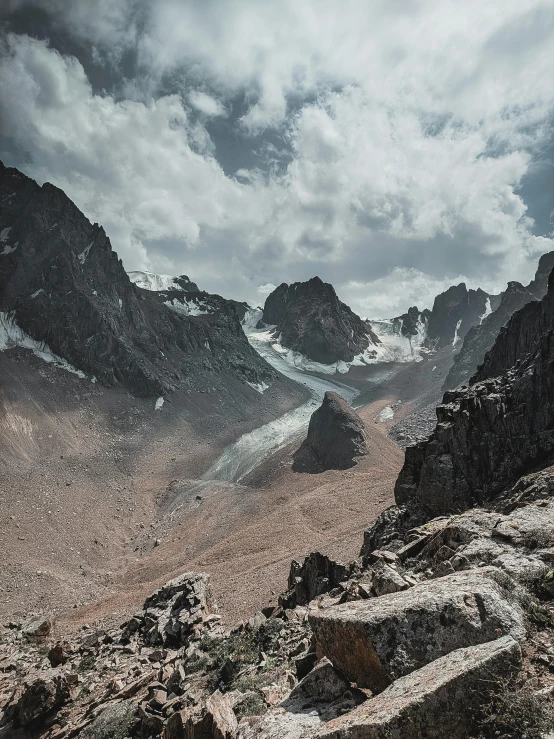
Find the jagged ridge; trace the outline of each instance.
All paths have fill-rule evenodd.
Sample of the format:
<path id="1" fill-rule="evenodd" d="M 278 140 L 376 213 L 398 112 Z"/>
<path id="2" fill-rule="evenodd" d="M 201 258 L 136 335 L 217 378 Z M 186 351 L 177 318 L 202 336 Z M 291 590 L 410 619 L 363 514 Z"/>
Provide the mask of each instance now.
<path id="1" fill-rule="evenodd" d="M 33 338 L 46 343 L 54 352 L 107 386 L 121 384 L 138 396 L 162 395 L 184 385 L 203 385 L 212 371 L 228 372 L 255 383 L 271 380 L 276 374 L 250 347 L 241 328 L 237 309 L 220 298 L 209 315 L 187 316 L 170 309 L 157 296 L 132 284 L 102 227 L 91 223 L 61 190 L 48 183 L 41 186 L 15 169 L 0 164 L 0 234 L 3 250 L 0 254 L 0 311 L 12 314 L 20 327 Z"/>

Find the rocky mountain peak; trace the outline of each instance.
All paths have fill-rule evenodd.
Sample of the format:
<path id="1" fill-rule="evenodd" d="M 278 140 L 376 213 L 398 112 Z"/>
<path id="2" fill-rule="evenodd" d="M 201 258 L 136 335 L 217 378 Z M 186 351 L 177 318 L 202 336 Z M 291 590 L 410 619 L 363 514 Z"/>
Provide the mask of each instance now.
<path id="1" fill-rule="evenodd" d="M 293 468 L 297 471 L 317 472 L 328 469 L 346 469 L 355 465 L 359 457 L 366 455 L 369 451 L 363 421 L 355 411 L 341 396 L 334 392 L 327 391 L 321 405 L 311 416 L 307 437 L 295 454 Z"/>
<path id="2" fill-rule="evenodd" d="M 193 387 L 205 383 L 211 371 L 227 372 L 249 382 L 258 383 L 271 380 L 276 374 L 247 343 L 236 308 L 222 299 L 202 314 L 173 309 L 157 296 L 132 284 L 102 227 L 90 222 L 62 190 L 48 183 L 41 186 L 18 171 L 0 164 L 0 310 L 36 341 L 43 342 L 57 355 L 107 386 L 120 384 L 138 396 L 161 396 L 183 386 Z"/>
<path id="3" fill-rule="evenodd" d="M 324 282 L 317 276 L 305 282 L 298 282 L 290 285 L 283 283 L 266 298 L 261 323 L 275 327 L 274 332 L 283 347 L 299 353 L 311 360 L 325 364 L 333 364 L 340 361 L 351 362 L 355 356 L 366 350 L 370 343 L 379 343 L 377 337 L 372 334 L 371 327 L 358 316 L 345 304 L 340 301 L 332 285 Z"/>
<path id="4" fill-rule="evenodd" d="M 499 297 L 498 303 L 495 308 L 491 305 L 492 311 L 467 332 L 462 346 L 447 377 L 443 386 L 443 390 L 452 389 L 469 381 L 485 358 L 486 353 L 492 346 L 504 326 L 513 315 L 529 302 L 542 299 L 547 292 L 549 276 L 554 265 L 554 252 L 550 252 L 541 256 L 534 279 L 526 287 L 517 281 L 510 281 L 506 289 Z M 502 365 L 497 365 L 493 371 L 499 373 L 502 367 L 510 367 L 511 358 L 506 358 Z"/>

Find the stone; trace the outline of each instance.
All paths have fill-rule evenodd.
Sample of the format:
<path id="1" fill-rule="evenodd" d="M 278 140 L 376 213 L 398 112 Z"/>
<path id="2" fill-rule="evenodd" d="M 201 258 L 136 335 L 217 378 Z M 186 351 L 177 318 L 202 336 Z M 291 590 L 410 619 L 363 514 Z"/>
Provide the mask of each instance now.
<path id="1" fill-rule="evenodd" d="M 519 669 L 521 661 L 520 646 L 509 635 L 493 641 L 470 647 L 457 649 L 442 657 L 399 679 L 379 695 L 363 703 L 351 712 L 320 727 L 313 736 L 319 739 L 420 739 L 424 737 L 447 737 L 451 739 L 464 739 L 472 734 L 474 715 L 487 698 L 491 682 L 507 678 Z"/>
<path id="2" fill-rule="evenodd" d="M 363 421 L 349 404 L 335 392 L 327 391 L 320 406 L 311 416 L 306 439 L 293 456 L 293 470 L 299 472 L 318 472 L 330 469 L 347 469 L 355 465 L 360 457 L 368 454 L 369 450 Z"/>
<path id="3" fill-rule="evenodd" d="M 51 621 L 47 618 L 38 618 L 26 622 L 22 626 L 22 633 L 27 639 L 44 640 L 49 635 L 52 627 Z"/>
<path id="4" fill-rule="evenodd" d="M 287 704 L 298 703 L 304 703 L 308 701 L 315 701 L 331 703 L 343 696 L 346 691 L 350 689 L 350 683 L 337 673 L 329 659 L 324 657 L 315 664 L 314 668 L 292 689 L 286 701 Z"/>
<path id="5" fill-rule="evenodd" d="M 52 667 L 56 667 L 64 664 L 68 660 L 71 653 L 71 649 L 70 645 L 66 642 L 58 642 L 50 649 L 47 656 L 49 660 Z"/>
<path id="6" fill-rule="evenodd" d="M 53 710 L 58 708 L 70 698 L 69 688 L 64 676 L 56 670 L 50 669 L 34 675 L 32 674 L 23 680 L 22 684 L 17 688 L 11 704 L 7 709 L 6 714 L 16 720 L 22 727 L 30 723 L 45 716 Z"/>
<path id="7" fill-rule="evenodd" d="M 396 570 L 383 562 L 374 565 L 372 584 L 375 595 L 380 596 L 408 589 L 410 586 Z"/>
<path id="8" fill-rule="evenodd" d="M 209 628 L 215 621 L 209 621 L 208 617 L 216 613 L 217 609 L 207 574 L 199 573 L 184 573 L 178 577 L 170 581 L 146 599 L 143 613 L 133 617 L 124 629 L 123 636 L 130 639 L 133 634 L 138 632 L 144 644 L 152 646 L 160 646 L 179 647 L 187 644 L 188 640 L 198 629 Z"/>
<path id="9" fill-rule="evenodd" d="M 331 607 L 325 610 L 312 609 L 309 614 L 309 622 L 317 642 L 318 653 L 327 656 L 348 679 L 375 692 L 381 692 L 393 681 L 456 649 L 482 643 L 507 634 L 521 641 L 525 636 L 524 616 L 514 597 L 514 584 L 508 576 L 492 568 L 451 574 L 445 577 L 420 583 L 405 591 Z"/>
<path id="10" fill-rule="evenodd" d="M 353 571 L 352 567 L 331 559 L 325 555 L 318 552 L 313 552 L 305 558 L 302 564 L 293 559 L 291 563 L 288 580 L 288 590 L 279 597 L 279 605 L 284 609 L 293 609 L 301 605 L 306 605 L 317 596 L 325 593 L 337 587 L 343 582 L 349 578 Z"/>
<path id="11" fill-rule="evenodd" d="M 193 710 L 185 709 L 171 716 L 163 730 L 162 739 L 235 739 L 238 731 L 238 723 L 229 696 L 216 690 L 207 700 L 204 709 Z"/>

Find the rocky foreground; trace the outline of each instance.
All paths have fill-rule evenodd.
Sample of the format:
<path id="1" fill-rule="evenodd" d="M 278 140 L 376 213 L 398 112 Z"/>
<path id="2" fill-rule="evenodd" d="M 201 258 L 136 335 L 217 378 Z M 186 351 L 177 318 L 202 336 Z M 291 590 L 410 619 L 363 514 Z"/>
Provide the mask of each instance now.
<path id="1" fill-rule="evenodd" d="M 3 736 L 65 738 L 160 737 L 167 739 L 222 737 L 307 738 L 404 737 L 543 736 L 554 720 L 554 504 L 547 498 L 523 505 L 510 513 L 474 509 L 458 516 L 436 518 L 376 548 L 379 530 L 367 531 L 360 559 L 345 566 L 317 553 L 292 566 L 288 588 L 277 604 L 231 631 L 222 630 L 207 575 L 187 573 L 170 582 L 147 599 L 142 610 L 117 630 L 88 626 L 65 640 L 44 616 L 2 628 L 0 698 Z"/>

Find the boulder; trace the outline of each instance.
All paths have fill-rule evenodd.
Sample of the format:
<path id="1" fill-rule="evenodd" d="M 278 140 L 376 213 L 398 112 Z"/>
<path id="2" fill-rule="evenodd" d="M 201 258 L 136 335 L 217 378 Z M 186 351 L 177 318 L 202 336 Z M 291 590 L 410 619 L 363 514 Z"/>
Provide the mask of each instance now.
<path id="1" fill-rule="evenodd" d="M 408 583 L 396 570 L 384 562 L 377 562 L 374 566 L 373 570 L 372 587 L 376 596 L 380 596 L 405 590 L 411 586 Z"/>
<path id="2" fill-rule="evenodd" d="M 355 465 L 360 457 L 366 455 L 369 450 L 363 421 L 348 403 L 335 392 L 327 391 L 321 406 L 311 416 L 307 437 L 294 456 L 293 470 L 301 472 L 318 472 L 330 469 L 346 469 Z"/>
<path id="3" fill-rule="evenodd" d="M 25 726 L 36 720 L 44 718 L 47 714 L 59 707 L 70 698 L 70 693 L 66 678 L 56 670 L 50 669 L 37 674 L 32 674 L 25 678 L 17 688 L 6 711 L 6 715 L 20 725 Z"/>
<path id="4" fill-rule="evenodd" d="M 205 707 L 193 710 L 185 709 L 172 715 L 164 728 L 162 739 L 236 739 L 238 728 L 238 723 L 229 696 L 223 694 L 218 690 L 207 699 Z"/>
<path id="5" fill-rule="evenodd" d="M 313 552 L 305 558 L 302 564 L 295 560 L 292 561 L 288 580 L 288 590 L 279 597 L 279 605 L 285 609 L 292 609 L 299 605 L 305 605 L 317 596 L 327 592 L 338 586 L 342 582 L 348 580 L 352 573 L 352 567 L 333 560 L 318 552 Z"/>
<path id="6" fill-rule="evenodd" d="M 443 737 L 450 739 L 463 739 L 471 735 L 475 715 L 486 700 L 491 682 L 508 677 L 520 667 L 521 655 L 519 645 L 509 635 L 496 640 L 471 647 L 458 649 L 397 680 L 381 694 L 365 702 L 351 712 L 324 725 L 313 735 L 319 739 L 415 739 Z"/>
<path id="7" fill-rule="evenodd" d="M 321 610 L 312 609 L 309 614 L 309 621 L 315 636 L 319 654 L 324 654 L 352 681 L 375 692 L 381 692 L 393 681 L 456 649 L 474 645 L 507 635 L 521 641 L 525 636 L 524 616 L 514 597 L 514 584 L 508 576 L 492 567 L 465 572 L 461 572 L 418 584 L 405 591 L 370 599 L 346 603 Z"/>
<path id="8" fill-rule="evenodd" d="M 202 627 L 210 628 L 214 622 L 209 617 L 217 612 L 209 581 L 209 575 L 202 573 L 184 573 L 166 584 L 146 599 L 143 612 L 137 615 L 126 624 L 123 633 L 125 638 L 129 638 L 137 632 L 144 643 L 151 646 L 160 645 L 175 647 L 186 645 L 190 637 Z"/>
<path id="9" fill-rule="evenodd" d="M 37 618 L 34 618 L 26 622 L 22 626 L 22 633 L 26 638 L 41 641 L 45 640 L 50 633 L 52 626 L 51 622 L 48 618 L 41 617 Z"/>

